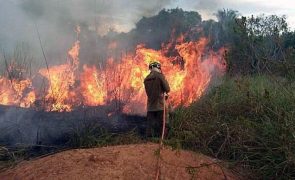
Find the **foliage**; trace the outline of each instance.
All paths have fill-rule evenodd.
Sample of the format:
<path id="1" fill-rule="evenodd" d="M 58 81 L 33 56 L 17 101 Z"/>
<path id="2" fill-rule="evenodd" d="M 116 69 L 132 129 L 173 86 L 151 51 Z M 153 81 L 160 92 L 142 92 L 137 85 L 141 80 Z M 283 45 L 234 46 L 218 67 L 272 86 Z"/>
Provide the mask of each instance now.
<path id="1" fill-rule="evenodd" d="M 208 47 L 216 50 L 224 46 L 229 50 L 226 55 L 229 77 L 225 78 L 224 82 L 221 86 L 214 88 L 211 92 L 189 107 L 177 109 L 171 116 L 171 123 L 167 143 L 178 149 L 183 148 L 199 151 L 212 156 L 230 161 L 236 166 L 241 166 L 253 171 L 258 176 L 253 178 L 295 179 L 295 173 L 295 116 L 294 80 L 295 76 L 295 32 L 291 32 L 288 28 L 285 16 L 266 15 L 243 17 L 235 10 L 222 10 L 217 12 L 217 21 L 212 20 L 202 21 L 200 14 L 192 11 L 190 12 L 178 8 L 169 10 L 163 9 L 156 15 L 152 17 L 144 17 L 136 24 L 136 28 L 127 33 L 118 33 L 111 29 L 109 33 L 102 37 L 91 31 L 87 25 L 80 24 L 84 34 L 80 42 L 86 45 L 81 48 L 81 59 L 101 60 L 109 57 L 107 46 L 112 42 L 117 42 L 118 46 L 113 55 L 122 56 L 121 52 L 132 50 L 140 43 L 144 43 L 147 47 L 156 49 L 161 47 L 162 43 L 169 41 L 172 35 L 176 37 L 184 33 L 203 29 L 202 33 L 195 34 L 185 40 L 194 40 L 206 35 L 210 41 Z M 145 142 L 133 131 L 119 134 L 111 134 L 95 122 L 85 121 L 84 125 L 80 124 L 69 133 L 67 146 L 74 148 L 84 148 Z M 24 47 L 17 47 L 11 57 L 2 56 L 0 72 L 10 78 L 22 79 L 31 75 L 31 69 L 32 57 Z M 15 162 L 18 157 L 28 156 L 23 150 L 12 153 L 7 149 L 0 147 L 0 161 L 7 162 Z M 33 0 L 33 4 L 24 5 L 29 10 L 33 10 L 32 14 L 43 15 Z M 240 77 L 232 78 L 238 75 L 248 75 Z M 282 78 L 272 76 L 277 75 Z"/>
<path id="2" fill-rule="evenodd" d="M 133 144 L 142 142 L 141 138 L 136 133 L 135 129 L 128 132 L 122 133 L 110 133 L 105 130 L 107 129 L 102 128 L 101 125 L 96 122 L 84 121 L 85 122 L 81 124 L 72 130 L 68 136 L 69 141 L 68 139 L 67 146 L 69 146 L 75 148 L 83 148 L 100 147 L 108 145 Z"/>
<path id="3" fill-rule="evenodd" d="M 217 47 L 223 46 L 227 46 L 229 50 L 227 58 L 228 64 L 228 72 L 233 75 L 236 74 L 271 73 L 279 72 L 279 75 L 283 75 L 280 67 L 282 63 L 286 63 L 290 57 L 294 57 L 294 45 L 293 36 L 295 35 L 288 31 L 288 26 L 285 16 L 270 15 L 268 16 L 262 15 L 254 17 L 253 15 L 250 17 L 239 16 L 238 12 L 231 10 L 224 10 L 217 13 L 218 20 L 215 31 L 220 32 L 213 34 L 212 40 Z M 288 64 L 292 67 L 294 63 L 292 65 L 289 60 Z"/>
<path id="4" fill-rule="evenodd" d="M 10 79 L 17 79 L 19 80 L 32 76 L 32 63 L 34 63 L 34 59 L 32 55 L 31 54 L 29 46 L 25 43 L 19 43 L 21 44 L 17 44 L 13 52 L 8 54 L 5 52 L 0 53 L 1 57 L 0 58 L 0 75 L 5 76 L 6 76 Z"/>
<path id="5" fill-rule="evenodd" d="M 247 74 L 276 73 L 277 75 L 284 76 L 285 68 L 294 68 L 295 46 L 295 33 L 289 30 L 286 20 L 286 16 L 268 15 L 263 15 L 244 17 L 237 11 L 229 9 L 220 10 L 216 13 L 217 21 L 212 20 L 202 21 L 201 16 L 196 12 L 188 12 L 178 8 L 168 10 L 162 9 L 156 16 L 148 17 L 144 17 L 136 24 L 136 28 L 126 34 L 119 34 L 110 37 L 113 39 L 120 39 L 121 42 L 125 39 L 129 39 L 135 47 L 138 43 L 144 43 L 147 47 L 156 48 L 160 48 L 162 43 L 168 42 L 172 36 L 177 37 L 190 31 L 190 35 L 185 39 L 186 41 L 199 39 L 202 36 L 208 37 L 210 41 L 207 46 L 215 50 L 225 46 L 228 50 L 227 57 L 228 71 L 231 75 L 240 74 Z"/>
<path id="6" fill-rule="evenodd" d="M 253 171 L 258 178 L 291 179 L 295 177 L 295 120 L 295 99 L 294 82 L 290 83 L 285 80 L 280 80 L 262 76 L 254 77 L 243 77 L 232 79 L 226 79 L 223 85 L 216 88 L 198 102 L 187 108 L 181 108 L 175 111 L 171 121 L 172 123 L 168 142 L 172 145 L 178 144 L 181 147 L 197 151 L 201 151 L 206 154 L 219 158 L 232 161 L 235 166 L 241 166 Z"/>
<path id="7" fill-rule="evenodd" d="M 13 165 L 15 161 L 15 155 L 13 153 L 9 152 L 9 150 L 8 149 L 4 147 L 0 147 L 0 170 Z"/>
<path id="8" fill-rule="evenodd" d="M 0 171 L 5 170 L 16 165 L 24 160 L 26 160 L 43 157 L 55 153 L 59 152 L 65 149 L 65 147 L 52 146 L 40 145 L 26 145 L 21 144 L 10 147 L 8 147 L 0 146 Z"/>
<path id="9" fill-rule="evenodd" d="M 137 40 L 136 44 L 143 43 L 147 45 L 148 47 L 159 48 L 161 47 L 162 43 L 169 41 L 169 40 L 173 34 L 176 38 L 177 37 L 187 32 L 191 29 L 201 24 L 201 17 L 198 12 L 190 11 L 184 11 L 179 8 L 175 8 L 177 9 L 172 9 L 168 10 L 164 9 L 159 12 L 158 15 L 151 17 L 144 17 L 136 23 L 136 28 L 133 35 Z"/>

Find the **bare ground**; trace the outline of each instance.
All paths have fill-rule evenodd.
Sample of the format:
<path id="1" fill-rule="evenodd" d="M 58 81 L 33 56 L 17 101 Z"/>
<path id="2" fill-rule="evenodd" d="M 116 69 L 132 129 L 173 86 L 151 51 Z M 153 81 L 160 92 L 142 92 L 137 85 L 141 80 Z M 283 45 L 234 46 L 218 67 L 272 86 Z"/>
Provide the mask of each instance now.
<path id="1" fill-rule="evenodd" d="M 0 179 L 7 180 L 13 179 L 16 180 L 46 179 L 75 180 L 88 179 L 86 180 L 95 179 L 155 179 L 156 174 L 158 157 L 161 158 L 160 163 L 160 179 L 206 179 L 210 180 L 219 179 L 238 179 L 238 177 L 234 175 L 228 170 L 220 165 L 219 161 L 197 153 L 186 151 L 173 151 L 170 147 L 165 147 L 162 151 L 160 157 L 158 153 L 159 145 L 157 144 L 148 143 L 146 144 L 127 145 L 88 149 L 78 149 L 66 151 L 35 160 L 25 161 L 19 164 L 15 167 L 4 172 L 0 173 Z"/>

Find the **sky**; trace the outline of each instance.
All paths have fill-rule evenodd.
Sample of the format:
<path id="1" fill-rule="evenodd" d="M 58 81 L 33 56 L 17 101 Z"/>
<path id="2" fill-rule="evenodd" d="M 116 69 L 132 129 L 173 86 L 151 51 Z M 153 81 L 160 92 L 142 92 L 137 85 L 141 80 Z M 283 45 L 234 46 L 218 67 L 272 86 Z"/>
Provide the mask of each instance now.
<path id="1" fill-rule="evenodd" d="M 264 14 L 269 14 L 286 15 L 288 23 L 292 30 L 295 30 L 295 0 L 0 0 L 0 48 L 13 48 L 17 42 L 26 42 L 38 48 L 39 42 L 36 33 L 35 23 L 40 32 L 43 43 L 50 50 L 55 48 L 64 47 L 68 47 L 75 35 L 74 28 L 68 30 L 68 27 L 74 26 L 80 24 L 86 24 L 90 30 L 94 30 L 94 24 L 97 24 L 99 34 L 103 34 L 110 28 L 123 32 L 127 32 L 136 26 L 134 24 L 144 16 L 148 17 L 155 15 L 163 8 L 169 9 L 178 7 L 187 10 L 197 11 L 201 14 L 203 19 L 215 18 L 214 14 L 220 9 L 233 9 L 238 11 L 245 16 Z"/>
<path id="2" fill-rule="evenodd" d="M 172 7 L 180 7 L 184 9 L 191 10 L 195 10 L 201 13 L 204 20 L 205 19 L 214 18 L 214 13 L 219 9 L 233 9 L 238 11 L 244 16 L 256 15 L 263 14 L 270 15 L 268 14 L 286 15 L 289 25 L 294 31 L 295 27 L 295 0 L 176 0 L 167 6 Z"/>

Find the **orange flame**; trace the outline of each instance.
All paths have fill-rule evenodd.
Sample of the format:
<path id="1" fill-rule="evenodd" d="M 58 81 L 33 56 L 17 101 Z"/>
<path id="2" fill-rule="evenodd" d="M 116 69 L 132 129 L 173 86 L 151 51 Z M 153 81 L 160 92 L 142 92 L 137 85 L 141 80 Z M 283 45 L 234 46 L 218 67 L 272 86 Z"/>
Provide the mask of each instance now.
<path id="1" fill-rule="evenodd" d="M 75 103 L 74 101 L 76 93 L 72 89 L 75 83 L 76 78 L 75 76 L 75 72 L 78 67 L 79 61 L 79 57 L 78 59 L 79 53 L 80 45 L 79 41 L 76 41 L 73 47 L 69 50 L 68 55 L 69 53 L 69 58 L 66 64 L 59 65 L 57 66 L 53 66 L 48 69 L 44 68 L 39 70 L 39 73 L 46 78 L 49 82 L 49 86 L 45 100 L 49 105 L 44 108 L 48 111 L 71 111 L 72 107 Z"/>
<path id="2" fill-rule="evenodd" d="M 65 64 L 50 67 L 49 69 L 40 69 L 39 73 L 48 80 L 48 88 L 44 96 L 45 110 L 50 111 L 70 111 L 81 105 L 92 106 L 104 105 L 113 102 L 119 102 L 119 108 L 127 113 L 142 114 L 145 112 L 147 99 L 143 83 L 144 78 L 149 74 L 148 65 L 151 61 L 158 60 L 162 65 L 162 70 L 170 85 L 171 89 L 169 104 L 174 108 L 181 105 L 187 106 L 193 102 L 198 100 L 205 92 L 213 76 L 224 74 L 226 66 L 224 58 L 225 49 L 223 48 L 216 52 L 206 50 L 208 41 L 206 38 L 202 38 L 198 41 L 184 42 L 186 36 L 182 35 L 169 43 L 162 45 L 162 49 L 156 50 L 145 48 L 142 44 L 137 46 L 135 54 L 127 54 L 123 56 L 120 62 L 116 62 L 113 58 L 108 59 L 104 68 L 98 69 L 94 66 L 83 65 L 82 71 L 78 73 L 80 42 L 76 41 L 68 53 L 68 58 Z M 36 97 L 36 93 L 32 89 L 32 81 L 28 79 L 18 81 L 14 80 L 10 81 L 4 77 L 0 77 L 0 104 L 7 105 L 17 105 L 23 107 L 32 107 L 36 99 L 42 99 L 42 97 Z M 171 57 L 167 55 L 172 49 L 175 55 Z M 78 27 L 76 31 L 78 37 L 80 30 Z M 114 46 L 117 43 L 113 42 Z"/>
<path id="3" fill-rule="evenodd" d="M 103 105 L 105 102 L 106 96 L 105 81 L 105 77 L 101 74 L 99 74 L 96 68 L 97 67 L 89 67 L 85 65 L 84 65 L 82 74 L 81 75 L 81 91 L 84 99 L 84 103 L 87 105 L 92 106 Z"/>
<path id="4" fill-rule="evenodd" d="M 204 53 L 207 43 L 207 39 L 203 38 L 196 42 L 181 43 L 175 47 L 184 62 L 184 66 L 173 63 L 176 57 L 165 57 L 163 50 L 156 51 L 152 49 L 148 49 L 141 45 L 138 46 L 134 57 L 127 55 L 118 63 L 116 63 L 110 58 L 105 69 L 99 72 L 94 69 L 84 68 L 83 74 L 91 72 L 92 75 L 88 75 L 87 77 L 95 77 L 95 80 L 87 80 L 83 77 L 84 86 L 91 83 L 91 91 L 82 92 L 86 98 L 95 99 L 101 103 L 116 99 L 121 101 L 125 105 L 123 109 L 124 112 L 141 114 L 145 112 L 146 104 L 146 97 L 144 89 L 143 81 L 149 72 L 147 67 L 151 61 L 156 60 L 160 62 L 164 73 L 171 87 L 170 99 L 169 101 L 173 108 L 182 105 L 186 106 L 199 99 L 207 88 L 208 86 L 214 71 L 224 74 L 226 66 L 223 58 L 224 50 L 221 50 L 217 53 L 210 51 L 204 58 Z M 87 101 L 91 106 L 96 104 L 88 101 Z M 100 82 L 100 85 L 92 85 L 98 82 Z"/>
<path id="5" fill-rule="evenodd" d="M 27 108 L 31 106 L 35 101 L 36 97 L 35 98 L 35 93 L 32 89 L 32 84 L 31 80 L 27 79 L 23 80 L 14 80 L 16 79 L 8 80 L 10 79 L 4 77 L 0 77 L 0 104 L 5 105 L 14 105 Z"/>

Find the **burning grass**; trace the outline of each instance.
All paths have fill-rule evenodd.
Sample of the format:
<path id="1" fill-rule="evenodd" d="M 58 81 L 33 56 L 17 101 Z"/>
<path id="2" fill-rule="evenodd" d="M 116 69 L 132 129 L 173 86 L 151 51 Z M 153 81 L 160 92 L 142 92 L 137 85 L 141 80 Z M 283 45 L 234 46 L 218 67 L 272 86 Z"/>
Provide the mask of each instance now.
<path id="1" fill-rule="evenodd" d="M 250 77 L 227 78 L 221 86 L 215 88 L 209 93 L 203 96 L 215 74 L 223 76 L 226 66 L 224 59 L 225 49 L 222 48 L 216 52 L 208 50 L 207 46 L 208 40 L 204 38 L 195 41 L 183 42 L 183 38 L 175 44 L 166 44 L 160 50 L 148 49 L 142 45 L 138 45 L 134 54 L 126 54 L 118 61 L 110 57 L 104 66 L 99 68 L 85 64 L 79 68 L 79 54 L 80 44 L 77 40 L 69 51 L 66 63 L 38 70 L 39 74 L 47 80 L 47 86 L 44 92 L 37 92 L 32 78 L 20 77 L 15 77 L 13 71 L 20 70 L 12 64 L 6 64 L 6 76 L 0 76 L 0 104 L 19 106 L 24 108 L 39 106 L 38 109 L 49 111 L 72 111 L 75 107 L 104 105 L 108 103 L 118 102 L 124 112 L 141 114 L 145 111 L 146 98 L 143 85 L 143 79 L 148 73 L 147 67 L 148 63 L 156 59 L 161 62 L 163 69 L 172 89 L 168 103 L 173 107 L 186 106 L 175 110 L 170 117 L 170 130 L 166 142 L 175 147 L 199 151 L 217 158 L 232 161 L 233 167 L 240 167 L 248 169 L 255 173 L 250 178 L 281 178 L 290 179 L 295 178 L 295 130 L 295 100 L 294 83 L 286 80 L 262 76 Z M 98 125 L 85 123 L 68 135 L 68 142 L 65 148 L 85 148 L 145 142 L 138 135 L 135 130 L 127 133 L 110 133 Z M 0 160 L 4 162 L 4 166 L 13 164 L 24 158 L 32 157 L 31 150 L 37 148 L 47 148 L 40 146 L 22 147 L 16 149 L 0 147 Z M 177 56 L 170 57 L 167 51 L 171 46 Z M 58 147 L 53 152 L 65 147 Z M 43 154 L 47 152 L 42 150 Z"/>
<path id="2" fill-rule="evenodd" d="M 171 87 L 170 100 L 170 105 L 174 108 L 181 105 L 187 106 L 201 97 L 206 90 L 210 83 L 212 78 L 224 75 L 226 67 L 224 56 L 225 52 L 224 48 L 214 51 L 207 46 L 209 40 L 203 36 L 197 40 L 184 41 L 184 37 L 174 43 L 173 36 L 171 42 L 163 43 L 162 48 L 157 50 L 146 48 L 143 44 L 139 44 L 134 51 L 136 53 L 127 53 L 123 55 L 118 59 L 111 57 L 105 60 L 103 67 L 98 67 L 86 64 L 82 64 L 80 69 L 79 55 L 80 51 L 80 42 L 77 40 L 69 50 L 66 62 L 62 64 L 39 69 L 37 74 L 31 77 L 24 77 L 17 79 L 10 75 L 12 70 L 17 68 L 11 64 L 6 64 L 7 72 L 2 76 L 0 76 L 0 104 L 40 109 L 48 111 L 68 112 L 73 110 L 82 106 L 93 106 L 106 105 L 117 101 L 122 111 L 131 114 L 144 114 L 146 107 L 146 96 L 143 83 L 144 78 L 149 74 L 148 64 L 153 61 L 159 61 L 162 65 L 163 71 Z M 40 88 L 38 84 L 34 83 L 36 78 L 43 78 L 46 87 Z M 170 56 L 171 51 L 175 54 Z"/>
<path id="3" fill-rule="evenodd" d="M 224 82 L 219 86 L 214 88 L 197 102 L 186 108 L 177 108 L 170 116 L 169 133 L 165 143 L 172 146 L 177 149 L 188 149 L 204 153 L 213 157 L 231 162 L 229 166 L 245 174 L 241 175 L 254 179 L 267 179 L 271 178 L 280 179 L 293 179 L 295 176 L 295 162 L 294 158 L 295 142 L 294 130 L 295 130 L 294 114 L 295 106 L 294 88 L 295 84 L 284 79 L 274 78 L 263 76 L 257 76 L 253 77 L 225 78 Z M 80 126 L 69 135 L 70 140 L 68 141 L 67 146 L 73 148 L 84 148 L 97 147 L 122 144 L 133 144 L 145 142 L 135 130 L 125 133 L 109 133 L 98 125 L 85 123 Z M 8 152 L 6 151 L 5 157 L 10 157 Z"/>

